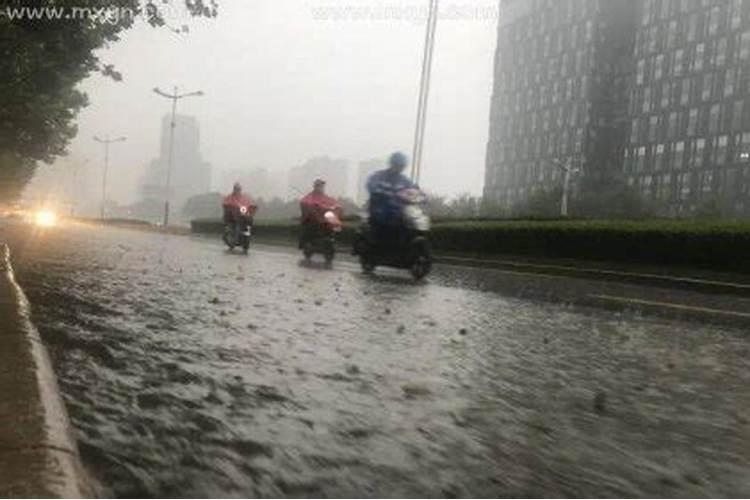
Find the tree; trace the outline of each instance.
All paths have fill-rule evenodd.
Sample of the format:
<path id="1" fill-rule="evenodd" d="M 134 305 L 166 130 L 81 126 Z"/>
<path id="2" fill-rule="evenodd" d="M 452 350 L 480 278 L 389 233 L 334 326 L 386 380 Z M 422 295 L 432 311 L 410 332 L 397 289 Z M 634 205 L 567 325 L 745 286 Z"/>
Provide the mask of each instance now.
<path id="1" fill-rule="evenodd" d="M 0 195 L 9 196 L 16 194 L 31 177 L 37 162 L 52 163 L 56 157 L 64 155 L 67 144 L 78 133 L 74 120 L 80 110 L 88 103 L 87 96 L 77 88 L 78 83 L 95 71 L 117 80 L 123 76 L 112 66 L 100 60 L 96 50 L 118 40 L 122 31 L 132 27 L 136 15 L 144 15 L 152 26 L 167 26 L 161 9 L 171 8 L 173 3 L 183 2 L 186 10 L 194 16 L 214 17 L 218 14 L 215 0 L 161 0 L 159 6 L 148 0 L 143 6 L 139 0 L 0 0 L 0 9 L 8 9 L 0 19 L 0 145 L 0 182 Z M 119 13 L 103 19 L 97 19 L 103 12 Z"/>
<path id="2" fill-rule="evenodd" d="M 482 203 L 482 198 L 474 196 L 469 193 L 462 193 L 450 202 L 450 207 L 455 217 L 464 219 L 476 217 L 480 215 Z"/>
<path id="3" fill-rule="evenodd" d="M 561 212 L 562 192 L 562 187 L 555 187 L 550 189 L 540 189 L 531 194 L 528 199 L 514 207 L 513 212 L 516 216 L 540 218 L 555 218 L 560 217 Z"/>

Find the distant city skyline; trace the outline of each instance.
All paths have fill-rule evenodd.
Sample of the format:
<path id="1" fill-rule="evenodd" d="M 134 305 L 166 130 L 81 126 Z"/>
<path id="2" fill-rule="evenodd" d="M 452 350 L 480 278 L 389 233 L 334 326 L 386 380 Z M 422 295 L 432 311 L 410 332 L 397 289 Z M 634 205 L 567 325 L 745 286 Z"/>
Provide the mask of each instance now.
<path id="1" fill-rule="evenodd" d="M 196 117 L 178 113 L 175 118 L 173 157 L 169 197 L 170 204 L 177 215 L 190 197 L 211 191 L 211 165 L 202 158 L 200 126 Z M 172 125 L 172 116 L 167 114 L 162 117 L 159 156 L 150 162 L 141 181 L 139 203 L 163 204 L 167 198 L 166 183 L 170 151 L 170 129 Z M 162 213 L 155 213 L 153 217 L 159 217 Z"/>
<path id="2" fill-rule="evenodd" d="M 123 75 L 121 83 L 94 73 L 79 86 L 89 95 L 90 105 L 81 112 L 77 121 L 79 133 L 70 146 L 70 159 L 97 163 L 101 149 L 89 139 L 94 135 L 128 135 L 128 144 L 111 157 L 110 198 L 123 205 L 137 201 L 139 180 L 148 162 L 158 153 L 161 115 L 169 111 L 169 102 L 152 93 L 152 87 L 177 85 L 185 91 L 202 90 L 206 96 L 180 102 L 179 111 L 200 119 L 203 157 L 218 170 L 259 166 L 276 175 L 321 153 L 355 161 L 388 155 L 397 150 L 411 151 L 413 138 L 425 24 L 409 19 L 375 20 L 322 20 L 315 17 L 308 3 L 295 0 L 221 0 L 216 20 L 188 20 L 189 33 L 179 34 L 149 27 L 140 22 L 98 55 Z M 468 191 L 479 193 L 482 187 L 497 15 L 477 16 L 447 16 L 439 23 L 422 183 L 431 190 L 448 195 Z M 497 0 L 475 0 L 490 12 L 497 12 Z M 457 177 L 455 165 L 462 165 Z"/>

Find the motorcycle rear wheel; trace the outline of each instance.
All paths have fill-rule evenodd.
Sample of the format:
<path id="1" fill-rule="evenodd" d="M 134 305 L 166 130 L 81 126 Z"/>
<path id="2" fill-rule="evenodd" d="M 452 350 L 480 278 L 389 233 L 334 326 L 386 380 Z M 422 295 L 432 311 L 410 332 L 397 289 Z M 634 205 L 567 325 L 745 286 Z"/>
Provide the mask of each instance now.
<path id="1" fill-rule="evenodd" d="M 362 269 L 364 273 L 369 274 L 373 274 L 376 269 L 376 264 L 370 259 L 363 255 L 360 258 L 360 264 Z"/>

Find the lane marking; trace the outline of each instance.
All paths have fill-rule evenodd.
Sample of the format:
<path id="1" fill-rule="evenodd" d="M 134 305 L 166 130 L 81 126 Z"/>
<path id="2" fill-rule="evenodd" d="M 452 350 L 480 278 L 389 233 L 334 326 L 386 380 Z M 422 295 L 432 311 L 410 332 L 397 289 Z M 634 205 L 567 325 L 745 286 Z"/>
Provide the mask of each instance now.
<path id="1" fill-rule="evenodd" d="M 556 271 L 579 272 L 609 276 L 613 276 L 633 278 L 643 278 L 653 280 L 658 280 L 698 285 L 718 286 L 722 287 L 733 288 L 744 291 L 750 292 L 750 284 L 718 281 L 680 276 L 675 276 L 647 273 L 639 273 L 595 268 L 562 266 L 550 264 L 539 264 L 505 260 L 488 260 L 446 256 L 437 256 L 435 260 L 450 263 L 450 261 L 463 262 L 467 264 L 473 263 L 486 266 L 501 265 L 516 267 L 526 267 L 535 269 Z"/>
<path id="2" fill-rule="evenodd" d="M 623 297 L 589 294 L 588 297 L 601 300 L 620 303 L 633 304 L 649 306 L 655 306 L 670 309 L 674 309 L 684 311 L 705 313 L 746 319 L 750 319 L 750 314 L 737 311 L 718 309 L 667 302 L 653 301 Z"/>

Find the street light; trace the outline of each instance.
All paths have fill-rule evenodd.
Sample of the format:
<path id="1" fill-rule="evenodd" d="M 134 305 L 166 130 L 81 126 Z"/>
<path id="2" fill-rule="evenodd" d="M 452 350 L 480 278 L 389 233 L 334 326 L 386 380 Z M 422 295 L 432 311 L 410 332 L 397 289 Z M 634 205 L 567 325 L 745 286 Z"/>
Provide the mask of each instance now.
<path id="1" fill-rule="evenodd" d="M 177 101 L 187 97 L 199 97 L 204 95 L 203 91 L 198 91 L 182 94 L 178 94 L 178 88 L 176 85 L 172 94 L 167 93 L 161 90 L 157 87 L 153 89 L 155 93 L 172 101 L 172 106 L 170 132 L 170 137 L 166 183 L 165 203 L 163 224 L 164 228 L 168 227 L 170 206 L 171 175 L 173 160 L 174 136 L 174 132 L 176 125 L 175 119 L 176 117 Z"/>
<path id="2" fill-rule="evenodd" d="M 571 176 L 580 173 L 582 169 L 573 167 L 572 163 L 572 159 L 569 158 L 564 161 L 557 159 L 550 160 L 552 163 L 563 171 L 563 189 L 561 205 L 561 217 L 568 218 L 568 203 L 570 182 Z"/>
<path id="3" fill-rule="evenodd" d="M 439 7 L 439 0 L 429 0 L 429 14 L 427 24 L 420 87 L 413 151 L 412 170 L 412 179 L 418 183 L 421 173 L 421 165 L 428 103 L 430 87 L 432 64 L 434 51 L 437 22 Z"/>
<path id="4" fill-rule="evenodd" d="M 109 148 L 110 144 L 127 141 L 126 137 L 121 137 L 111 140 L 107 134 L 103 140 L 94 135 L 93 140 L 104 145 L 105 153 L 105 157 L 103 177 L 102 188 L 102 197 L 100 217 L 103 221 L 105 217 L 105 211 L 107 187 L 107 182 L 109 163 Z"/>

